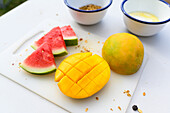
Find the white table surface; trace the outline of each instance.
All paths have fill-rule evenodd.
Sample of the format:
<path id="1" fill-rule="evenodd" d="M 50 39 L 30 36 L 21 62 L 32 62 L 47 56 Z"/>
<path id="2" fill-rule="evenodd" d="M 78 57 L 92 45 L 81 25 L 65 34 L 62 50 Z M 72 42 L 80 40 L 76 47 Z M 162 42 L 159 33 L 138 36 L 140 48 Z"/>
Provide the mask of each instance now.
<path id="1" fill-rule="evenodd" d="M 170 81 L 169 83 L 170 77 L 169 69 L 170 65 L 170 25 L 168 24 L 159 34 L 152 37 L 140 37 L 140 39 L 143 43 L 149 55 L 149 60 L 147 64 L 140 80 L 137 88 L 131 102 L 128 108 L 127 113 L 133 113 L 131 106 L 136 103 L 144 113 L 170 113 L 170 108 L 169 110 L 170 102 Z M 30 0 L 23 4 L 6 14 L 0 17 L 0 51 L 2 51 L 24 35 L 25 34 L 30 31 L 33 27 L 37 25 L 42 21 L 49 18 L 55 19 L 56 21 L 60 21 L 70 23 L 70 24 L 75 23 L 64 4 L 62 0 Z M 27 90 L 15 83 L 0 75 L 0 113 L 66 113 L 65 111 L 59 108 L 51 103 Z M 122 32 L 128 32 L 123 22 L 123 18 L 116 18 L 118 14 L 121 17 L 122 13 L 120 13 L 120 0 L 114 0 L 114 1 L 103 21 L 93 26 L 82 26 L 76 23 L 76 27 L 82 28 L 88 31 L 99 35 L 106 38 L 111 35 L 115 33 Z M 116 19 L 121 19 L 123 23 L 116 23 Z M 145 97 L 141 94 L 146 91 L 146 95 Z M 118 25 L 119 26 L 124 26 L 123 29 L 119 29 Z M 114 6 L 118 10 L 112 10 Z M 0 67 L 4 65 L 0 64 Z M 55 15 L 58 14 L 58 16 Z"/>

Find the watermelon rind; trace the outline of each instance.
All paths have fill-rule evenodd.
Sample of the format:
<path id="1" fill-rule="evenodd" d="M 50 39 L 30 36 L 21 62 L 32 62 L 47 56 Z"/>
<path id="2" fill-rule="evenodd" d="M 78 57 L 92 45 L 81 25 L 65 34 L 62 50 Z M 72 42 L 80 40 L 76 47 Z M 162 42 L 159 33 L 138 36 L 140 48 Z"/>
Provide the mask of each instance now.
<path id="1" fill-rule="evenodd" d="M 26 71 L 33 74 L 41 75 L 50 73 L 55 71 L 56 70 L 56 66 L 55 65 L 49 66 L 51 67 L 42 68 L 38 68 L 30 67 L 23 63 L 18 65 L 20 66 L 20 67 Z"/>
<path id="2" fill-rule="evenodd" d="M 78 38 L 75 36 L 71 37 L 64 37 L 64 39 L 66 46 L 74 46 L 78 45 Z"/>
<path id="3" fill-rule="evenodd" d="M 68 54 L 67 50 L 63 47 L 62 49 L 53 50 L 53 55 L 56 56 L 63 56 Z"/>
<path id="4" fill-rule="evenodd" d="M 63 56 L 68 54 L 67 50 L 63 47 L 63 48 L 55 50 L 52 51 L 54 56 Z M 37 47 L 35 44 L 33 45 L 30 46 L 35 50 L 37 49 Z"/>
<path id="5" fill-rule="evenodd" d="M 35 50 L 38 48 L 34 45 L 31 45 L 31 47 Z"/>

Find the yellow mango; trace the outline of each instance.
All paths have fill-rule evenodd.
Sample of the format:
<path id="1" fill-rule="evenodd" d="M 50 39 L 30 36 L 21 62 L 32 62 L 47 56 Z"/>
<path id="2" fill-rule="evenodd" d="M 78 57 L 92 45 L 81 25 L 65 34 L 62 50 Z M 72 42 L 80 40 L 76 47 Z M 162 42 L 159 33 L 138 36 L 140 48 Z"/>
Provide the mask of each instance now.
<path id="1" fill-rule="evenodd" d="M 70 56 L 63 60 L 61 64 L 59 66 L 55 74 L 55 81 L 58 82 L 58 87 L 60 88 L 61 92 L 70 97 L 80 99 L 89 97 L 93 95 L 103 88 L 109 80 L 110 76 L 110 68 L 108 64 L 104 59 L 97 55 L 92 55 L 91 51 L 86 53 L 80 53 L 74 54 Z"/>
<path id="2" fill-rule="evenodd" d="M 102 54 L 103 58 L 107 61 L 111 69 L 117 73 L 125 75 L 130 75 L 136 73 L 140 68 L 142 64 L 144 56 L 144 48 L 142 42 L 134 35 L 127 33 L 118 33 L 109 37 L 105 42 L 102 49 Z"/>

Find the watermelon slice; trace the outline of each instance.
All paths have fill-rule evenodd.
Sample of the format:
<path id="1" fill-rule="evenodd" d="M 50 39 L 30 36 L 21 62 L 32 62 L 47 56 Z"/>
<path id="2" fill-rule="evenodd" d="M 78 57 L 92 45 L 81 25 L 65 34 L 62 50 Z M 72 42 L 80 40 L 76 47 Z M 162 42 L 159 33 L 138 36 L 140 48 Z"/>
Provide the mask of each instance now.
<path id="1" fill-rule="evenodd" d="M 61 26 L 61 31 L 65 42 L 67 47 L 68 46 L 78 45 L 78 39 L 75 33 L 71 27 L 70 25 L 62 27 Z"/>
<path id="2" fill-rule="evenodd" d="M 24 62 L 20 64 L 20 67 L 27 71 L 28 72 L 36 74 L 44 74 L 49 73 L 56 70 L 56 66 L 54 57 L 53 55 L 51 46 L 47 43 L 42 44 L 36 51 L 35 51 L 23 61 Z"/>
<path id="3" fill-rule="evenodd" d="M 67 49 L 66 51 L 66 46 L 64 41 L 63 38 L 60 28 L 61 27 L 56 27 L 54 28 L 49 32 L 37 41 L 35 41 L 35 42 L 31 47 L 36 50 L 37 48 L 41 46 L 44 42 L 46 42 L 51 45 L 52 49 L 52 53 L 55 55 L 60 56 L 68 54 Z"/>

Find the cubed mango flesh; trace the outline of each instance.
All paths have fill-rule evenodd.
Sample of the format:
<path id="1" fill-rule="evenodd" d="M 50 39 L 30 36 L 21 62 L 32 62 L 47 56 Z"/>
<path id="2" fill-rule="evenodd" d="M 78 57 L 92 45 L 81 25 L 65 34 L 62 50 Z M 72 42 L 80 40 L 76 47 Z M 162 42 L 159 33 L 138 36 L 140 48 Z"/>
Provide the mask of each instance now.
<path id="1" fill-rule="evenodd" d="M 59 66 L 55 74 L 55 81 L 58 82 L 58 86 L 62 93 L 72 98 L 75 98 L 80 99 L 89 97 L 93 95 L 103 88 L 109 80 L 110 76 L 110 68 L 108 64 L 104 59 L 97 55 L 92 55 L 91 51 L 86 53 L 80 53 L 74 54 L 70 56 L 63 60 L 61 64 Z"/>

